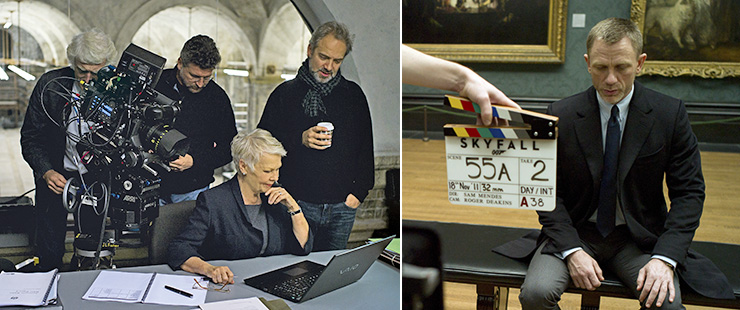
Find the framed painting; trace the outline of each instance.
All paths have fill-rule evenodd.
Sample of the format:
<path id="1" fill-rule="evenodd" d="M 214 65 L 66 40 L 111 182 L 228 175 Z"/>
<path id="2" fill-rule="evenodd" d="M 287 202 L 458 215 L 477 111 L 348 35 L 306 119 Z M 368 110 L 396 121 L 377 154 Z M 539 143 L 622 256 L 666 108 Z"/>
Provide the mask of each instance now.
<path id="1" fill-rule="evenodd" d="M 402 39 L 403 43 L 428 54 L 445 59 L 461 62 L 547 63 L 563 63 L 565 55 L 565 36 L 567 16 L 567 0 L 402 0 Z"/>
<path id="2" fill-rule="evenodd" d="M 740 9 L 740 1 L 734 0 L 632 0 L 631 11 L 631 20 L 636 23 L 642 32 L 644 41 L 643 50 L 648 56 L 641 74 L 658 75 L 673 77 L 686 75 L 707 78 L 720 78 L 740 76 L 740 20 L 736 17 Z"/>

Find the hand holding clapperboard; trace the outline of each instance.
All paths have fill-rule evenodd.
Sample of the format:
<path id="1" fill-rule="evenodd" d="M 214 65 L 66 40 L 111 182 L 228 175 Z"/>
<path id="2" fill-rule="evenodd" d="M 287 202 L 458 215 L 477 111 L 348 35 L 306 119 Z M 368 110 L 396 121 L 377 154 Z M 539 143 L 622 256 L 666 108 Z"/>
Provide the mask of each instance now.
<path id="1" fill-rule="evenodd" d="M 448 198 L 451 203 L 466 205 L 509 208 L 542 211 L 551 211 L 555 209 L 558 117 L 535 112 L 493 105 L 493 116 L 508 121 L 508 125 L 490 127 L 473 125 L 448 124 L 444 126 L 446 149 L 448 184 Z M 446 95 L 445 105 L 461 110 L 480 113 L 480 106 L 464 98 Z"/>

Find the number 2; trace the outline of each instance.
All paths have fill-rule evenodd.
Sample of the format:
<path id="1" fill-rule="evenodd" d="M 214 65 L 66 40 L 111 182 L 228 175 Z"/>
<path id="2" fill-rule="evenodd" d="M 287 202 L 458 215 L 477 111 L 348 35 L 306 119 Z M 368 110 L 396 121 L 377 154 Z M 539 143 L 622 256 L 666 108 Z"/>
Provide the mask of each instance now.
<path id="1" fill-rule="evenodd" d="M 545 162 L 541 160 L 537 160 L 533 165 L 535 168 L 539 162 L 540 163 L 542 164 L 542 169 L 534 174 L 531 178 L 532 181 L 542 181 L 546 182 L 550 180 L 546 178 L 537 178 L 537 176 L 541 174 L 545 171 L 546 167 L 546 166 Z"/>

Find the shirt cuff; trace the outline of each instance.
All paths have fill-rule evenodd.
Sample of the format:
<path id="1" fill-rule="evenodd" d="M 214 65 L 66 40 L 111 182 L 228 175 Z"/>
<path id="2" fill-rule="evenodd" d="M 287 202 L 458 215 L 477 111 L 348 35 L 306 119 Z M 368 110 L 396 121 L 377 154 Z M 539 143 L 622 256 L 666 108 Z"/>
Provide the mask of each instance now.
<path id="1" fill-rule="evenodd" d="M 676 261 L 665 256 L 659 255 L 652 255 L 651 258 L 656 258 L 661 260 L 671 265 L 675 271 L 677 264 L 677 262 Z"/>
<path id="2" fill-rule="evenodd" d="M 554 253 L 554 255 L 562 260 L 563 260 L 568 256 L 573 253 L 579 250 L 582 250 L 582 247 L 576 247 L 562 252 L 560 253 Z"/>

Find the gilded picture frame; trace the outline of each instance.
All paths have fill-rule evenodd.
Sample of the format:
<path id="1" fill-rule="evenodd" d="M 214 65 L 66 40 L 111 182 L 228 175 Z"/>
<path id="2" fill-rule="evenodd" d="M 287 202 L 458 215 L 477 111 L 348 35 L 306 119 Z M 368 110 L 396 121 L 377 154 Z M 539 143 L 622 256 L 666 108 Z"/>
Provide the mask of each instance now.
<path id="1" fill-rule="evenodd" d="M 402 41 L 409 46 L 428 54 L 448 60 L 461 62 L 516 63 L 546 63 L 559 64 L 565 61 L 565 39 L 567 19 L 567 0 L 535 0 L 531 1 L 509 0 L 403 0 L 402 5 Z M 462 12 L 463 5 L 477 5 Z"/>
<path id="2" fill-rule="evenodd" d="M 640 75 L 658 75 L 667 77 L 694 76 L 705 78 L 722 78 L 740 76 L 740 23 L 736 23 L 735 13 L 740 9 L 740 2 L 732 0 L 632 0 L 631 9 L 631 20 L 637 24 L 643 35 L 644 43 L 643 51 L 647 54 L 647 59 Z"/>

